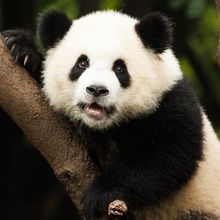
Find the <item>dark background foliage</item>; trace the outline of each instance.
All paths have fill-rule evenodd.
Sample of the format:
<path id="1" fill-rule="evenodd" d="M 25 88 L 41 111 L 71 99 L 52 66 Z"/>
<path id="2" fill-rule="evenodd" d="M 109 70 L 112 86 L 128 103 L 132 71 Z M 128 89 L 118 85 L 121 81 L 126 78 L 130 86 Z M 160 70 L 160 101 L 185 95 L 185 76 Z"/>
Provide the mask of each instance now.
<path id="1" fill-rule="evenodd" d="M 161 11 L 170 16 L 175 24 L 175 35 L 174 50 L 180 62 L 185 75 L 189 80 L 199 98 L 214 126 L 217 132 L 220 133 L 220 72 L 216 60 L 216 52 L 218 40 L 218 22 L 217 13 L 214 1 L 206 0 L 171 0 L 167 1 L 161 0 L 141 0 L 137 1 L 129 0 L 23 0 L 0 0 L 0 24 L 1 30 L 12 28 L 22 28 L 31 30 L 35 33 L 36 23 L 36 19 L 40 12 L 49 8 L 56 8 L 64 11 L 73 19 L 99 9 L 117 9 L 136 17 L 140 18 L 150 11 Z M 72 204 L 65 191 L 52 172 L 48 164 L 42 157 L 28 142 L 20 130 L 7 115 L 0 108 L 0 152 L 1 156 L 0 165 L 1 180 L 0 183 L 0 219 L 11 220 L 56 220 L 60 219 L 64 220 L 75 219 L 75 209 L 73 209 Z"/>

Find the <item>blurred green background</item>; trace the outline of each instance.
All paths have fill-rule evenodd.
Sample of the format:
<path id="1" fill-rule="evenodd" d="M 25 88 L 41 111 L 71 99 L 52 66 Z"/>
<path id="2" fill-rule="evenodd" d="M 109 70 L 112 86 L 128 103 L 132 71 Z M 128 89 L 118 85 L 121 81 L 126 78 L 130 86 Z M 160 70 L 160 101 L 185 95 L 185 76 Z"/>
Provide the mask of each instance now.
<path id="1" fill-rule="evenodd" d="M 69 17 L 73 19 L 86 14 L 92 11 L 102 9 L 117 9 L 136 17 L 140 18 L 150 11 L 160 11 L 165 13 L 172 19 L 175 24 L 175 40 L 173 48 L 180 61 L 183 70 L 199 98 L 220 137 L 220 70 L 216 61 L 216 52 L 218 41 L 218 21 L 217 12 L 214 0 L 140 0 L 138 1 L 130 0 L 35 0 L 0 0 L 0 29 L 19 28 L 29 29 L 35 32 L 36 24 L 36 19 L 41 11 L 51 8 L 56 8 L 65 11 Z M 0 188 L 0 219 L 9 220 L 61 220 L 77 219 L 75 210 L 64 189 L 56 179 L 49 166 L 39 153 L 29 144 L 20 130 L 4 112 L 0 109 L 0 153 L 2 156 L 0 162 L 0 171 L 1 175 Z"/>

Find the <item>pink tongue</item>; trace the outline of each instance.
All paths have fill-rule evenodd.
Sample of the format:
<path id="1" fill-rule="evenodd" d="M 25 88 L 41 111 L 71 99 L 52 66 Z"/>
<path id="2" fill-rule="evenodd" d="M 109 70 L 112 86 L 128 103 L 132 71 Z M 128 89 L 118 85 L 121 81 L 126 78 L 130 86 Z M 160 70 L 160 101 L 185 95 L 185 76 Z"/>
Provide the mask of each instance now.
<path id="1" fill-rule="evenodd" d="M 87 106 L 85 110 L 86 110 L 86 112 L 88 115 L 90 117 L 97 120 L 101 120 L 105 115 L 105 112 L 103 108 L 96 106 L 90 105 L 88 106 Z"/>

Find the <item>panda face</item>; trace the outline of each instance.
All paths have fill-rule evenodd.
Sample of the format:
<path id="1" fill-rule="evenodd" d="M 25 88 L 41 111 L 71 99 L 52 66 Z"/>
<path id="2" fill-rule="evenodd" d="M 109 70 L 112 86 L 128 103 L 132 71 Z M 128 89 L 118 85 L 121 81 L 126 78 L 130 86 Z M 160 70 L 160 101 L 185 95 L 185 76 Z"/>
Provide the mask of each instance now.
<path id="1" fill-rule="evenodd" d="M 137 20 L 121 13 L 110 11 L 93 13 L 74 21 L 71 27 L 62 39 L 53 48 L 49 49 L 44 63 L 43 78 L 44 86 L 43 88 L 52 106 L 57 110 L 61 111 L 73 120 L 79 120 L 94 129 L 103 129 L 120 124 L 121 121 L 138 117 L 144 114 L 148 114 L 156 109 L 163 93 L 169 90 L 182 76 L 178 63 L 171 50 L 164 47 L 164 51 L 153 49 L 154 44 L 149 44 L 148 48 L 143 40 L 143 34 L 140 30 L 141 23 Z M 162 44 L 158 43 L 160 49 Z"/>

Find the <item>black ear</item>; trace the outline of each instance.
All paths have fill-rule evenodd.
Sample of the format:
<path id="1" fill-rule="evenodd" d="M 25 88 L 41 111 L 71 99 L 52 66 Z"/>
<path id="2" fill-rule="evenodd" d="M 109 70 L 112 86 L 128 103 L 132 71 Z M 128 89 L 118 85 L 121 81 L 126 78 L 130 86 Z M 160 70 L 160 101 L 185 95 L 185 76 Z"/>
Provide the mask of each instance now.
<path id="1" fill-rule="evenodd" d="M 167 17 L 160 13 L 156 12 L 157 13 L 151 13 L 146 16 L 142 19 L 136 24 L 135 29 L 138 35 L 141 39 L 145 47 L 152 49 L 156 53 L 161 53 L 165 50 L 171 47 L 173 36 L 173 25 L 172 23 Z"/>
<path id="2" fill-rule="evenodd" d="M 72 23 L 72 21 L 62 12 L 55 10 L 50 10 L 41 14 L 38 21 L 38 32 L 40 39 L 41 42 L 44 47 L 48 49 L 55 45 L 59 40 L 63 38 L 66 33 L 69 29 Z"/>

